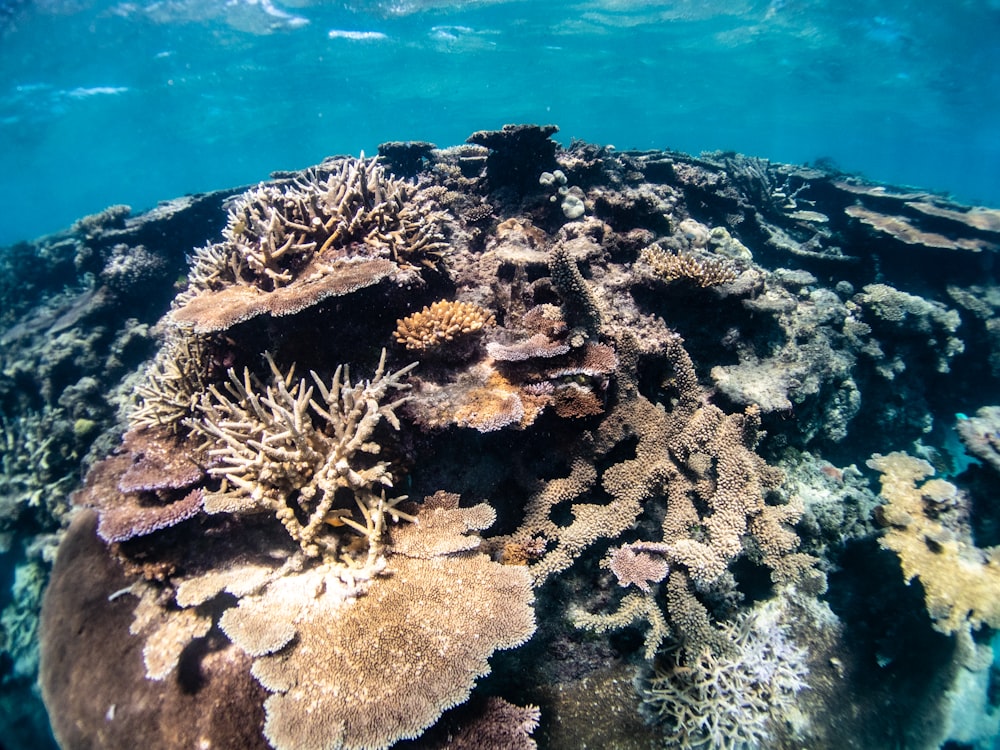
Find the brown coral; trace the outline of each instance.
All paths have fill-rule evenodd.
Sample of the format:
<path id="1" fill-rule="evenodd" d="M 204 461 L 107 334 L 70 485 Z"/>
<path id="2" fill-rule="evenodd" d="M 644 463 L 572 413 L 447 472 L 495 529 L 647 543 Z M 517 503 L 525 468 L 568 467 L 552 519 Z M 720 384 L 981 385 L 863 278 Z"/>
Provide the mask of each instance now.
<path id="1" fill-rule="evenodd" d="M 850 205 L 845 210 L 846 214 L 882 234 L 887 235 L 904 244 L 951 250 L 982 251 L 984 242 L 971 239 L 961 238 L 954 240 L 935 232 L 925 231 L 915 225 L 905 216 L 882 214 L 859 205 Z"/>
<path id="2" fill-rule="evenodd" d="M 397 342 L 404 345 L 408 350 L 424 351 L 478 332 L 495 323 L 494 315 L 477 304 L 450 300 L 439 300 L 417 312 L 398 321 L 394 336 Z"/>
<path id="3" fill-rule="evenodd" d="M 272 291 L 265 291 L 253 285 L 231 285 L 218 290 L 200 291 L 172 313 L 173 322 L 185 327 L 191 327 L 195 333 L 207 333 L 221 331 L 264 314 L 280 317 L 295 314 L 330 297 L 344 296 L 378 283 L 396 270 L 396 266 L 390 261 L 383 259 L 356 259 L 351 261 L 339 260 L 332 263 L 314 262 L 310 270 L 302 274 L 302 278 Z"/>
<path id="4" fill-rule="evenodd" d="M 667 252 L 655 244 L 644 249 L 640 254 L 640 259 L 647 264 L 658 278 L 668 282 L 680 279 L 686 279 L 703 288 L 715 286 L 733 281 L 738 275 L 736 270 L 728 260 L 717 258 L 700 259 L 688 252 Z"/>
<path id="5" fill-rule="evenodd" d="M 180 486 L 161 486 L 150 489 L 142 488 L 149 478 L 146 470 L 131 474 L 136 468 L 136 456 L 123 453 L 111 456 L 96 464 L 88 472 L 84 487 L 73 494 L 72 499 L 76 506 L 94 508 L 99 514 L 98 534 L 105 542 L 120 542 L 139 537 L 173 526 L 198 514 L 203 506 L 203 494 L 200 488 L 184 491 L 192 482 L 164 480 L 148 482 L 154 485 L 161 484 Z M 203 475 L 199 469 L 195 481 Z M 127 491 L 120 490 L 123 481 Z"/>

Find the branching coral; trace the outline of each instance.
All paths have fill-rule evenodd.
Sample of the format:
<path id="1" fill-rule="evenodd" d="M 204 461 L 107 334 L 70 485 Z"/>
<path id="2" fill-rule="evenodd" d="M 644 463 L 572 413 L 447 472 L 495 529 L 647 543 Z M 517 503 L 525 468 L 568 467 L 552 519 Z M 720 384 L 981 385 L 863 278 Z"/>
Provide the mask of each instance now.
<path id="1" fill-rule="evenodd" d="M 167 341 L 147 368 L 142 382 L 135 389 L 137 402 L 128 419 L 132 428 L 153 427 L 166 427 L 174 432 L 180 430 L 184 422 L 196 415 L 198 402 L 207 387 L 207 358 L 205 342 L 201 337 L 176 333 Z"/>
<path id="2" fill-rule="evenodd" d="M 231 370 L 223 392 L 213 384 L 201 406 L 205 417 L 192 425 L 217 443 L 208 453 L 217 460 L 209 472 L 224 479 L 221 489 L 206 494 L 205 507 L 208 512 L 241 512 L 263 509 L 274 511 L 289 533 L 309 556 L 342 552 L 338 534 L 322 533 L 325 528 L 346 526 L 362 534 L 369 544 L 366 565 L 372 565 L 378 557 L 386 515 L 396 520 L 410 518 L 395 507 L 401 498 L 385 499 L 385 489 L 394 486 L 389 464 L 381 460 L 365 467 L 361 456 L 378 454 L 381 446 L 371 441 L 375 428 L 384 420 L 396 429 L 400 428 L 395 411 L 408 397 L 386 402 L 389 392 L 408 388 L 401 380 L 415 367 L 415 363 L 386 374 L 384 349 L 372 380 L 352 384 L 348 366 L 338 366 L 328 386 L 312 371 L 313 387 L 304 379 L 294 382 L 294 367 L 283 374 L 268 355 L 272 376 L 271 383 L 263 387 L 245 369 L 242 378 Z M 337 490 L 347 490 L 355 507 L 346 507 Z"/>
<path id="3" fill-rule="evenodd" d="M 868 461 L 868 466 L 881 472 L 882 496 L 886 501 L 880 516 L 888 528 L 879 543 L 898 554 L 906 583 L 918 577 L 924 590 L 926 605 L 936 630 L 951 634 L 964 626 L 1000 628 L 1000 547 L 981 549 L 973 544 L 970 531 L 946 527 L 939 519 L 940 510 L 958 495 L 957 487 L 939 478 L 924 481 L 935 472 L 929 463 L 900 452 L 885 455 L 876 454 Z"/>
<path id="4" fill-rule="evenodd" d="M 781 623 L 769 612 L 758 609 L 722 626 L 726 639 L 734 648 L 733 653 L 720 656 L 707 649 L 694 654 L 673 653 L 657 666 L 643 693 L 644 704 L 666 728 L 667 747 L 730 750 L 761 746 L 770 738 L 769 724 L 779 720 L 795 706 L 798 694 L 805 686 L 807 652 L 790 641 Z"/>
<path id="5" fill-rule="evenodd" d="M 768 493 L 780 484 L 782 473 L 768 466 L 753 450 L 758 439 L 759 413 L 752 408 L 741 414 L 727 415 L 715 406 L 704 403 L 691 362 L 678 340 L 670 346 L 675 383 L 680 384 L 680 398 L 670 413 L 654 406 L 641 396 L 618 407 L 612 415 L 618 422 L 603 425 L 601 440 L 616 442 L 629 433 L 637 435 L 636 458 L 613 465 L 604 470 L 600 485 L 615 500 L 595 514 L 583 503 L 573 502 L 574 522 L 561 528 L 550 521 L 554 504 L 573 500 L 590 492 L 595 477 L 581 474 L 569 493 L 557 491 L 553 482 L 529 502 L 524 531 L 557 539 L 557 546 L 542 559 L 541 571 L 554 564 L 556 571 L 567 565 L 584 538 L 587 545 L 601 536 L 615 537 L 632 524 L 647 503 L 665 504 L 660 541 L 642 541 L 613 550 L 603 563 L 617 574 L 622 585 L 636 585 L 647 593 L 627 596 L 615 613 L 593 615 L 576 609 L 572 618 L 581 626 L 600 631 L 625 627 L 646 616 L 651 624 L 646 646 L 647 658 L 652 658 L 667 632 L 655 596 L 662 585 L 668 590 L 666 619 L 686 653 L 697 654 L 706 647 L 719 652 L 724 646 L 697 594 L 715 584 L 737 558 L 747 554 L 771 568 L 773 582 L 783 584 L 812 574 L 813 559 L 795 551 L 799 540 L 787 525 L 795 522 L 802 510 L 797 504 L 775 505 L 768 503 Z"/>
<path id="6" fill-rule="evenodd" d="M 401 268 L 437 265 L 446 244 L 443 234 L 444 216 L 430 196 L 424 196 L 414 185 L 387 175 L 375 159 L 336 159 L 308 172 L 285 186 L 263 185 L 240 195 L 230 210 L 223 242 L 198 249 L 193 260 L 188 291 L 178 297 L 173 320 L 200 333 L 222 330 L 262 314 L 279 316 L 295 314 L 329 297 L 345 295 L 374 284 Z"/>
<path id="7" fill-rule="evenodd" d="M 419 262 L 435 257 L 444 247 L 439 217 L 414 198 L 417 191 L 410 183 L 388 176 L 374 158 L 368 159 L 338 159 L 310 171 L 287 187 L 263 186 L 248 191 L 232 207 L 224 235 L 234 250 L 233 269 L 242 280 L 251 281 L 266 289 L 288 284 L 313 256 L 324 257 L 330 250 L 348 250 L 358 245 L 376 252 L 385 249 L 396 263 L 411 257 Z"/>
<path id="8" fill-rule="evenodd" d="M 74 474 L 65 470 L 71 447 L 64 440 L 67 419 L 61 409 L 46 408 L 39 412 L 27 412 L 15 418 L 7 419 L 0 413 L 0 550 L 4 550 L 6 543 L 3 534 L 23 513 L 35 513 L 44 526 L 57 526 L 69 509 L 69 493 L 77 480 Z"/>
<path id="9" fill-rule="evenodd" d="M 438 300 L 420 311 L 399 320 L 394 336 L 397 342 L 404 345 L 408 350 L 422 351 L 436 348 L 447 342 L 474 334 L 495 323 L 495 319 L 492 313 L 473 303 L 448 300 Z"/>
<path id="10" fill-rule="evenodd" d="M 687 252 L 667 252 L 655 244 L 644 249 L 640 254 L 640 259 L 650 267 L 655 276 L 667 282 L 683 279 L 688 279 L 698 286 L 703 288 L 715 286 L 733 281 L 737 276 L 736 270 L 728 260 L 719 258 L 709 258 L 702 260 Z"/>

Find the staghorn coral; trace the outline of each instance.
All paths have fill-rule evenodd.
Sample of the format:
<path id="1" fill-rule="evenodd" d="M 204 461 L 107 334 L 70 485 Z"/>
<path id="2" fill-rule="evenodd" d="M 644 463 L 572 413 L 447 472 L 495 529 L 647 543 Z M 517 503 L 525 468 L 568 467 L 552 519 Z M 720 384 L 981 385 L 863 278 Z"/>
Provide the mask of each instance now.
<path id="1" fill-rule="evenodd" d="M 410 183 L 387 176 L 375 159 L 347 159 L 330 161 L 284 185 L 262 185 L 241 195 L 230 209 L 223 242 L 198 249 L 192 262 L 189 289 L 178 297 L 172 316 L 175 322 L 201 333 L 220 331 L 263 314 L 290 316 L 331 297 L 346 295 L 372 285 L 403 268 L 436 267 L 446 246 L 442 232 L 445 219 L 429 192 L 426 196 Z"/>
<path id="2" fill-rule="evenodd" d="M 454 625 L 420 609 L 444 600 L 454 620 L 472 616 L 453 601 L 471 592 L 451 586 L 422 603 L 404 589 L 423 575 L 467 578 L 453 563 L 487 550 L 538 583 L 546 612 L 569 601 L 575 619 L 605 633 L 630 622 L 645 632 L 645 654 L 663 670 L 739 658 L 728 632 L 747 596 L 762 596 L 769 571 L 775 599 L 789 596 L 787 583 L 811 572 L 812 559 L 798 553 L 794 522 L 807 550 L 832 557 L 843 545 L 816 543 L 816 521 L 798 522 L 801 489 L 785 484 L 756 454 L 776 458 L 809 447 L 828 482 L 810 485 L 830 501 L 823 542 L 862 535 L 864 506 L 842 502 L 861 477 L 847 468 L 892 407 L 918 420 L 969 406 L 948 404 L 965 374 L 977 369 L 990 310 L 953 299 L 970 328 L 953 376 L 927 379 L 927 392 L 878 377 L 877 366 L 919 382 L 945 343 L 942 326 L 912 335 L 909 318 L 894 322 L 854 297 L 868 283 L 944 301 L 937 278 L 914 289 L 910 248 L 867 231 L 843 212 L 847 197 L 825 175 L 734 157 L 603 151 L 583 144 L 549 165 L 586 190 L 588 216 L 569 224 L 538 187 L 484 177 L 485 147 L 397 155 L 421 175 L 402 202 L 416 211 L 450 208 L 439 227 L 449 246 L 408 257 L 409 244 L 364 233 L 369 210 L 343 204 L 360 233 L 332 235 L 308 218 L 323 211 L 319 183 L 343 184 L 329 169 L 278 177 L 241 218 L 258 223 L 199 251 L 175 318 L 209 344 L 209 375 L 192 387 L 165 394 L 175 416 L 144 425 L 186 431 L 210 385 L 233 402 L 222 367 L 237 363 L 236 373 L 267 349 L 282 366 L 297 360 L 305 379 L 287 377 L 287 399 L 266 367 L 240 382 L 277 424 L 269 397 L 323 441 L 333 432 L 301 394 L 325 408 L 309 369 L 330 377 L 331 359 L 357 367 L 393 335 L 394 320 L 442 296 L 493 311 L 502 326 L 431 354 L 419 371 L 399 408 L 400 434 L 382 420 L 367 441 L 383 446 L 378 456 L 356 451 L 348 463 L 360 475 L 384 460 L 397 491 L 366 483 L 364 506 L 342 485 L 317 530 L 319 556 L 311 558 L 275 518 L 280 501 L 305 528 L 322 497 L 313 487 L 319 461 L 288 469 L 265 457 L 250 470 L 263 499 L 242 496 L 194 444 L 132 432 L 118 470 L 108 475 L 109 499 L 173 513 L 190 492 L 201 491 L 234 512 L 202 513 L 182 526 L 134 536 L 92 553 L 152 582 L 150 604 L 176 628 L 138 628 L 138 636 L 89 638 L 111 609 L 133 609 L 131 596 L 106 597 L 130 579 L 75 604 L 88 614 L 61 631 L 48 653 L 73 653 L 45 678 L 74 686 L 73 703 L 59 723 L 106 747 L 127 744 L 138 723 L 126 709 L 155 705 L 157 693 L 123 690 L 97 659 L 81 660 L 79 641 L 112 662 L 127 648 L 164 689 L 202 679 L 228 632 L 234 669 L 249 679 L 251 662 L 273 662 L 286 683 L 239 685 L 230 704 L 254 709 L 228 745 L 264 744 L 264 700 L 269 700 L 269 738 L 284 745 L 387 743 L 424 722 L 390 716 L 391 705 L 432 719 L 447 697 L 474 683 L 475 664 L 441 689 L 447 667 L 424 670 L 425 648 Z M 547 745 L 619 747 L 646 739 L 625 735 L 638 721 L 627 668 L 643 650 L 642 638 L 589 637 L 570 631 L 566 618 L 550 617 L 525 679 L 551 684 L 544 738 Z M 81 404 L 107 380 L 58 384 L 59 375 L 77 358 L 102 366 L 86 328 L 107 305 L 94 290 L 91 304 L 52 306 L 2 340 L 52 331 L 51 358 L 19 360 L 15 345 L 0 371 L 0 407 L 12 422 L 21 405 L 55 404 L 65 394 L 68 424 L 91 430 Z M 721 256 L 742 272 L 737 280 L 704 293 L 682 281 L 668 294 L 637 257 L 655 241 L 663 250 L 701 260 Z M 816 647 L 817 672 L 846 699 L 814 745 L 836 745 L 834 725 L 856 707 L 874 716 L 887 704 L 867 680 L 853 680 L 849 653 Z M 397 606 L 438 633 L 399 629 L 389 648 L 366 627 L 351 631 L 352 644 L 330 639 L 335 621 L 382 589 L 386 596 L 366 611 L 372 622 Z M 107 232 L 100 247 L 53 249 L 117 286 L 149 282 Z M 476 534 L 495 514 L 481 502 L 467 515 L 430 499 L 417 508 L 392 495 L 433 492 L 438 486 L 496 499 L 504 537 L 481 542 Z M 961 219 L 928 196 L 910 196 L 935 208 L 887 208 L 894 199 L 871 195 L 862 204 L 948 236 Z M 143 739 L 159 730 L 162 746 L 197 746 L 199 732 L 174 733 L 180 721 L 144 713 Z M 980 273 L 989 253 L 940 253 L 952 287 Z M 942 490 L 925 502 L 953 533 L 956 516 L 976 509 Z M 390 510 L 374 547 L 365 510 L 379 500 L 420 523 L 393 523 Z M 840 570 L 848 587 L 867 574 L 871 545 L 851 545 L 861 564 Z M 272 432 L 238 438 L 296 450 L 278 423 Z M 170 235 L 175 246 L 206 242 L 212 229 Z M 166 257 L 155 232 L 126 243 Z M 895 714 L 928 715 L 901 691 Z M 491 691 L 525 663 L 515 656 L 504 663 Z M 972 231 L 990 231 L 984 212 L 965 212 Z M 857 741 L 874 748 L 891 744 L 884 731 Z M 47 391 L 31 384 L 36 370 L 53 374 Z M 226 220 L 218 197 L 209 217 L 216 228 Z M 780 725 L 762 744 L 788 746 Z M 578 742 L 588 721 L 602 741 Z M 151 527 L 123 516 L 124 534 Z M 524 177 L 537 180 L 538 163 L 521 163 Z M 443 715 L 440 730 L 453 731 L 457 721 Z M 104 678 L 80 682 L 84 667 Z M 917 745 L 903 729 L 895 744 Z M 217 451 L 229 446 L 199 431 Z M 977 533 L 994 531 L 980 515 Z"/>
<path id="3" fill-rule="evenodd" d="M 394 335 L 397 342 L 404 345 L 408 350 L 424 351 L 438 347 L 457 338 L 463 338 L 482 331 L 484 328 L 495 324 L 495 319 L 492 313 L 473 303 L 445 300 L 438 300 L 420 311 L 399 320 Z"/>
<path id="4" fill-rule="evenodd" d="M 881 519 L 887 528 L 879 543 L 898 555 L 906 583 L 918 578 L 923 588 L 927 609 L 936 630 L 949 634 L 967 626 L 1000 628 L 1000 548 L 980 549 L 973 543 L 970 531 L 946 526 L 940 517 L 942 503 L 946 504 L 958 494 L 957 488 L 945 480 L 929 479 L 935 472 L 930 464 L 900 451 L 885 455 L 875 454 L 868 462 L 869 467 L 881 472 L 881 494 L 887 504 L 881 508 Z"/>
<path id="5" fill-rule="evenodd" d="M 203 337 L 178 332 L 170 336 L 146 369 L 142 381 L 135 389 L 136 402 L 129 415 L 129 423 L 132 428 L 165 426 L 173 432 L 179 431 L 186 420 L 196 417 L 198 401 L 207 387 L 208 375 L 207 343 Z"/>
<path id="6" fill-rule="evenodd" d="M 686 279 L 703 288 L 715 286 L 733 281 L 737 278 L 737 271 L 728 260 L 717 258 L 710 258 L 702 260 L 687 252 L 667 252 L 655 244 L 641 250 L 640 260 L 647 264 L 657 278 L 669 282 L 681 279 Z"/>
<path id="7" fill-rule="evenodd" d="M 441 219 L 415 198 L 416 189 L 409 183 L 387 176 L 375 158 L 368 160 L 359 158 L 334 160 L 308 172 L 288 186 L 263 185 L 244 194 L 232 206 L 224 235 L 233 250 L 230 261 L 238 281 L 248 281 L 268 290 L 289 284 L 314 257 L 324 257 L 330 250 L 348 250 L 357 245 L 376 251 L 386 250 L 393 260 L 429 258 L 444 248 L 438 228 Z"/>
<path id="8" fill-rule="evenodd" d="M 77 481 L 76 475 L 67 470 L 67 463 L 75 457 L 71 454 L 73 434 L 66 434 L 71 428 L 63 410 L 46 407 L 39 411 L 28 411 L 8 420 L 0 413 L 0 551 L 5 551 L 8 543 L 5 533 L 23 517 L 35 516 L 43 528 L 59 527 L 70 510 L 70 493 Z"/>
<path id="9" fill-rule="evenodd" d="M 266 509 L 274 512 L 290 534 L 309 556 L 342 554 L 340 534 L 324 533 L 324 529 L 345 525 L 365 536 L 368 552 L 364 565 L 373 565 L 377 560 L 386 516 L 395 520 L 409 518 L 395 507 L 400 498 L 386 500 L 385 489 L 394 486 L 389 463 L 380 461 L 364 466 L 361 455 L 376 455 L 381 447 L 371 439 L 376 427 L 384 420 L 398 430 L 399 424 L 395 411 L 408 397 L 384 403 L 390 392 L 408 388 L 401 380 L 416 366 L 415 362 L 392 373 L 385 373 L 385 349 L 372 379 L 352 385 L 348 366 L 338 366 L 328 386 L 312 371 L 313 387 L 304 379 L 294 383 L 294 367 L 282 374 L 268 354 L 267 359 L 273 377 L 267 386 L 255 381 L 245 369 L 242 379 L 231 369 L 224 393 L 213 384 L 201 407 L 205 416 L 192 426 L 217 444 L 208 453 L 216 460 L 208 473 L 225 479 L 221 488 L 205 494 L 205 509 L 209 512 L 243 512 Z M 356 507 L 337 505 L 340 488 L 348 491 Z"/>
<path id="10" fill-rule="evenodd" d="M 774 607 L 764 605 L 723 626 L 723 633 L 733 648 L 733 653 L 719 656 L 707 648 L 695 654 L 675 652 L 655 667 L 642 692 L 644 706 L 665 729 L 666 747 L 729 750 L 765 746 L 772 735 L 768 727 L 796 709 L 799 693 L 806 687 L 805 678 L 808 673 L 805 650 L 791 641 Z"/>

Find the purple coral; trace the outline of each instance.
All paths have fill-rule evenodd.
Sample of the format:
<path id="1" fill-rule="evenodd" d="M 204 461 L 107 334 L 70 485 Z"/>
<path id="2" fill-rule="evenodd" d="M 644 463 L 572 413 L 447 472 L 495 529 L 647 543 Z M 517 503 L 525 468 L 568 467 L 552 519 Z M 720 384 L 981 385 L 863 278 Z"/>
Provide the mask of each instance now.
<path id="1" fill-rule="evenodd" d="M 669 565 L 663 557 L 657 556 L 635 545 L 624 545 L 613 550 L 609 560 L 609 568 L 617 578 L 620 586 L 625 587 L 635 584 L 644 592 L 650 592 L 650 583 L 657 583 L 663 580 L 669 571 Z"/>

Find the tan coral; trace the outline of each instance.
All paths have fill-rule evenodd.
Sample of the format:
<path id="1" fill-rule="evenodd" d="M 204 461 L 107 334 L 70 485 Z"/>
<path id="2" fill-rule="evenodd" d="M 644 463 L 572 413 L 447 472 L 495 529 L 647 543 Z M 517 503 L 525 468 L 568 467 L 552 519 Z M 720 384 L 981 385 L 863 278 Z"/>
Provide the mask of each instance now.
<path id="1" fill-rule="evenodd" d="M 231 639 L 257 658 L 251 672 L 272 694 L 266 701 L 265 735 L 275 750 L 303 747 L 358 749 L 386 748 L 399 740 L 418 736 L 446 710 L 466 700 L 476 679 L 489 671 L 488 658 L 495 650 L 522 644 L 535 630 L 530 579 L 523 567 L 499 565 L 473 549 L 479 544 L 475 531 L 493 518 L 491 508 L 458 509 L 457 496 L 440 493 L 428 500 L 426 523 L 394 527 L 384 575 L 355 579 L 350 571 L 327 563 L 276 580 L 261 594 L 247 597 L 223 616 L 222 628 Z"/>
<path id="2" fill-rule="evenodd" d="M 930 464 L 901 452 L 885 455 L 875 454 L 868 462 L 868 466 L 881 472 L 882 496 L 887 503 L 882 510 L 882 517 L 888 528 L 880 541 L 881 545 L 897 553 L 907 584 L 917 577 L 923 587 L 926 605 L 935 629 L 945 633 L 952 633 L 966 626 L 1000 628 L 1000 549 L 995 547 L 983 550 L 975 546 L 970 538 L 959 537 L 934 517 L 925 498 L 928 494 L 942 495 L 944 480 L 923 481 L 935 473 Z"/>
<path id="3" fill-rule="evenodd" d="M 963 238 L 951 239 L 941 234 L 920 229 L 904 216 L 882 214 L 859 205 L 852 205 L 845 208 L 845 213 L 880 233 L 887 235 L 907 245 L 915 245 L 932 248 L 980 252 L 985 245 L 982 241 Z"/>
<path id="4" fill-rule="evenodd" d="M 129 425 L 134 428 L 164 426 L 173 432 L 178 432 L 182 427 L 184 421 L 196 415 L 198 401 L 207 386 L 207 351 L 205 339 L 177 332 L 169 338 L 146 369 L 142 381 L 135 389 L 136 403 L 129 415 Z"/>
<path id="5" fill-rule="evenodd" d="M 460 337 L 465 337 L 479 332 L 496 323 L 493 314 L 476 304 L 450 300 L 438 300 L 420 311 L 397 321 L 397 327 L 394 335 L 397 342 L 412 351 L 423 351 L 435 348 Z"/>
<path id="6" fill-rule="evenodd" d="M 668 282 L 680 279 L 688 279 L 700 287 L 705 288 L 715 286 L 733 281 L 737 276 L 736 270 L 727 259 L 717 258 L 700 259 L 687 252 L 668 252 L 656 245 L 651 245 L 640 252 L 640 259 L 650 267 L 656 277 Z"/>
<path id="7" fill-rule="evenodd" d="M 358 245 L 377 252 L 386 251 L 394 261 L 431 258 L 445 247 L 439 228 L 442 218 L 430 205 L 417 199 L 416 187 L 388 175 L 375 159 L 362 158 L 333 160 L 306 172 L 302 177 L 283 187 L 268 185 L 252 189 L 238 199 L 231 210 L 224 236 L 236 252 L 232 261 L 238 278 L 270 291 L 294 281 L 313 257 L 326 257 L 333 250 L 344 252 Z"/>
<path id="8" fill-rule="evenodd" d="M 188 297 L 186 303 L 172 311 L 171 316 L 174 322 L 199 334 L 223 331 L 261 315 L 280 317 L 296 314 L 328 298 L 345 296 L 376 284 L 395 272 L 396 266 L 390 260 L 363 258 L 330 262 L 313 261 L 308 271 L 295 281 L 268 292 L 252 285 L 230 285 L 217 290 L 204 290 Z"/>
<path id="9" fill-rule="evenodd" d="M 204 417 L 195 427 L 214 444 L 208 454 L 217 460 L 208 472 L 225 480 L 220 489 L 206 494 L 205 507 L 208 512 L 246 512 L 271 509 L 309 556 L 345 554 L 338 533 L 326 533 L 329 520 L 358 532 L 367 540 L 367 565 L 375 564 L 386 518 L 409 518 L 394 506 L 403 498 L 386 499 L 384 490 L 393 486 L 393 476 L 388 462 L 364 460 L 362 456 L 378 454 L 380 446 L 370 440 L 375 429 L 383 420 L 398 430 L 396 410 L 407 398 L 388 401 L 389 393 L 408 388 L 402 381 L 416 363 L 387 374 L 385 369 L 385 350 L 371 380 L 352 384 L 348 367 L 338 366 L 328 386 L 313 371 L 311 387 L 305 379 L 294 382 L 294 368 L 283 374 L 268 356 L 273 378 L 268 386 L 260 385 L 245 369 L 242 378 L 231 370 L 224 391 L 211 385 L 210 396 L 203 404 Z M 338 506 L 338 490 L 347 490 L 356 507 Z"/>

